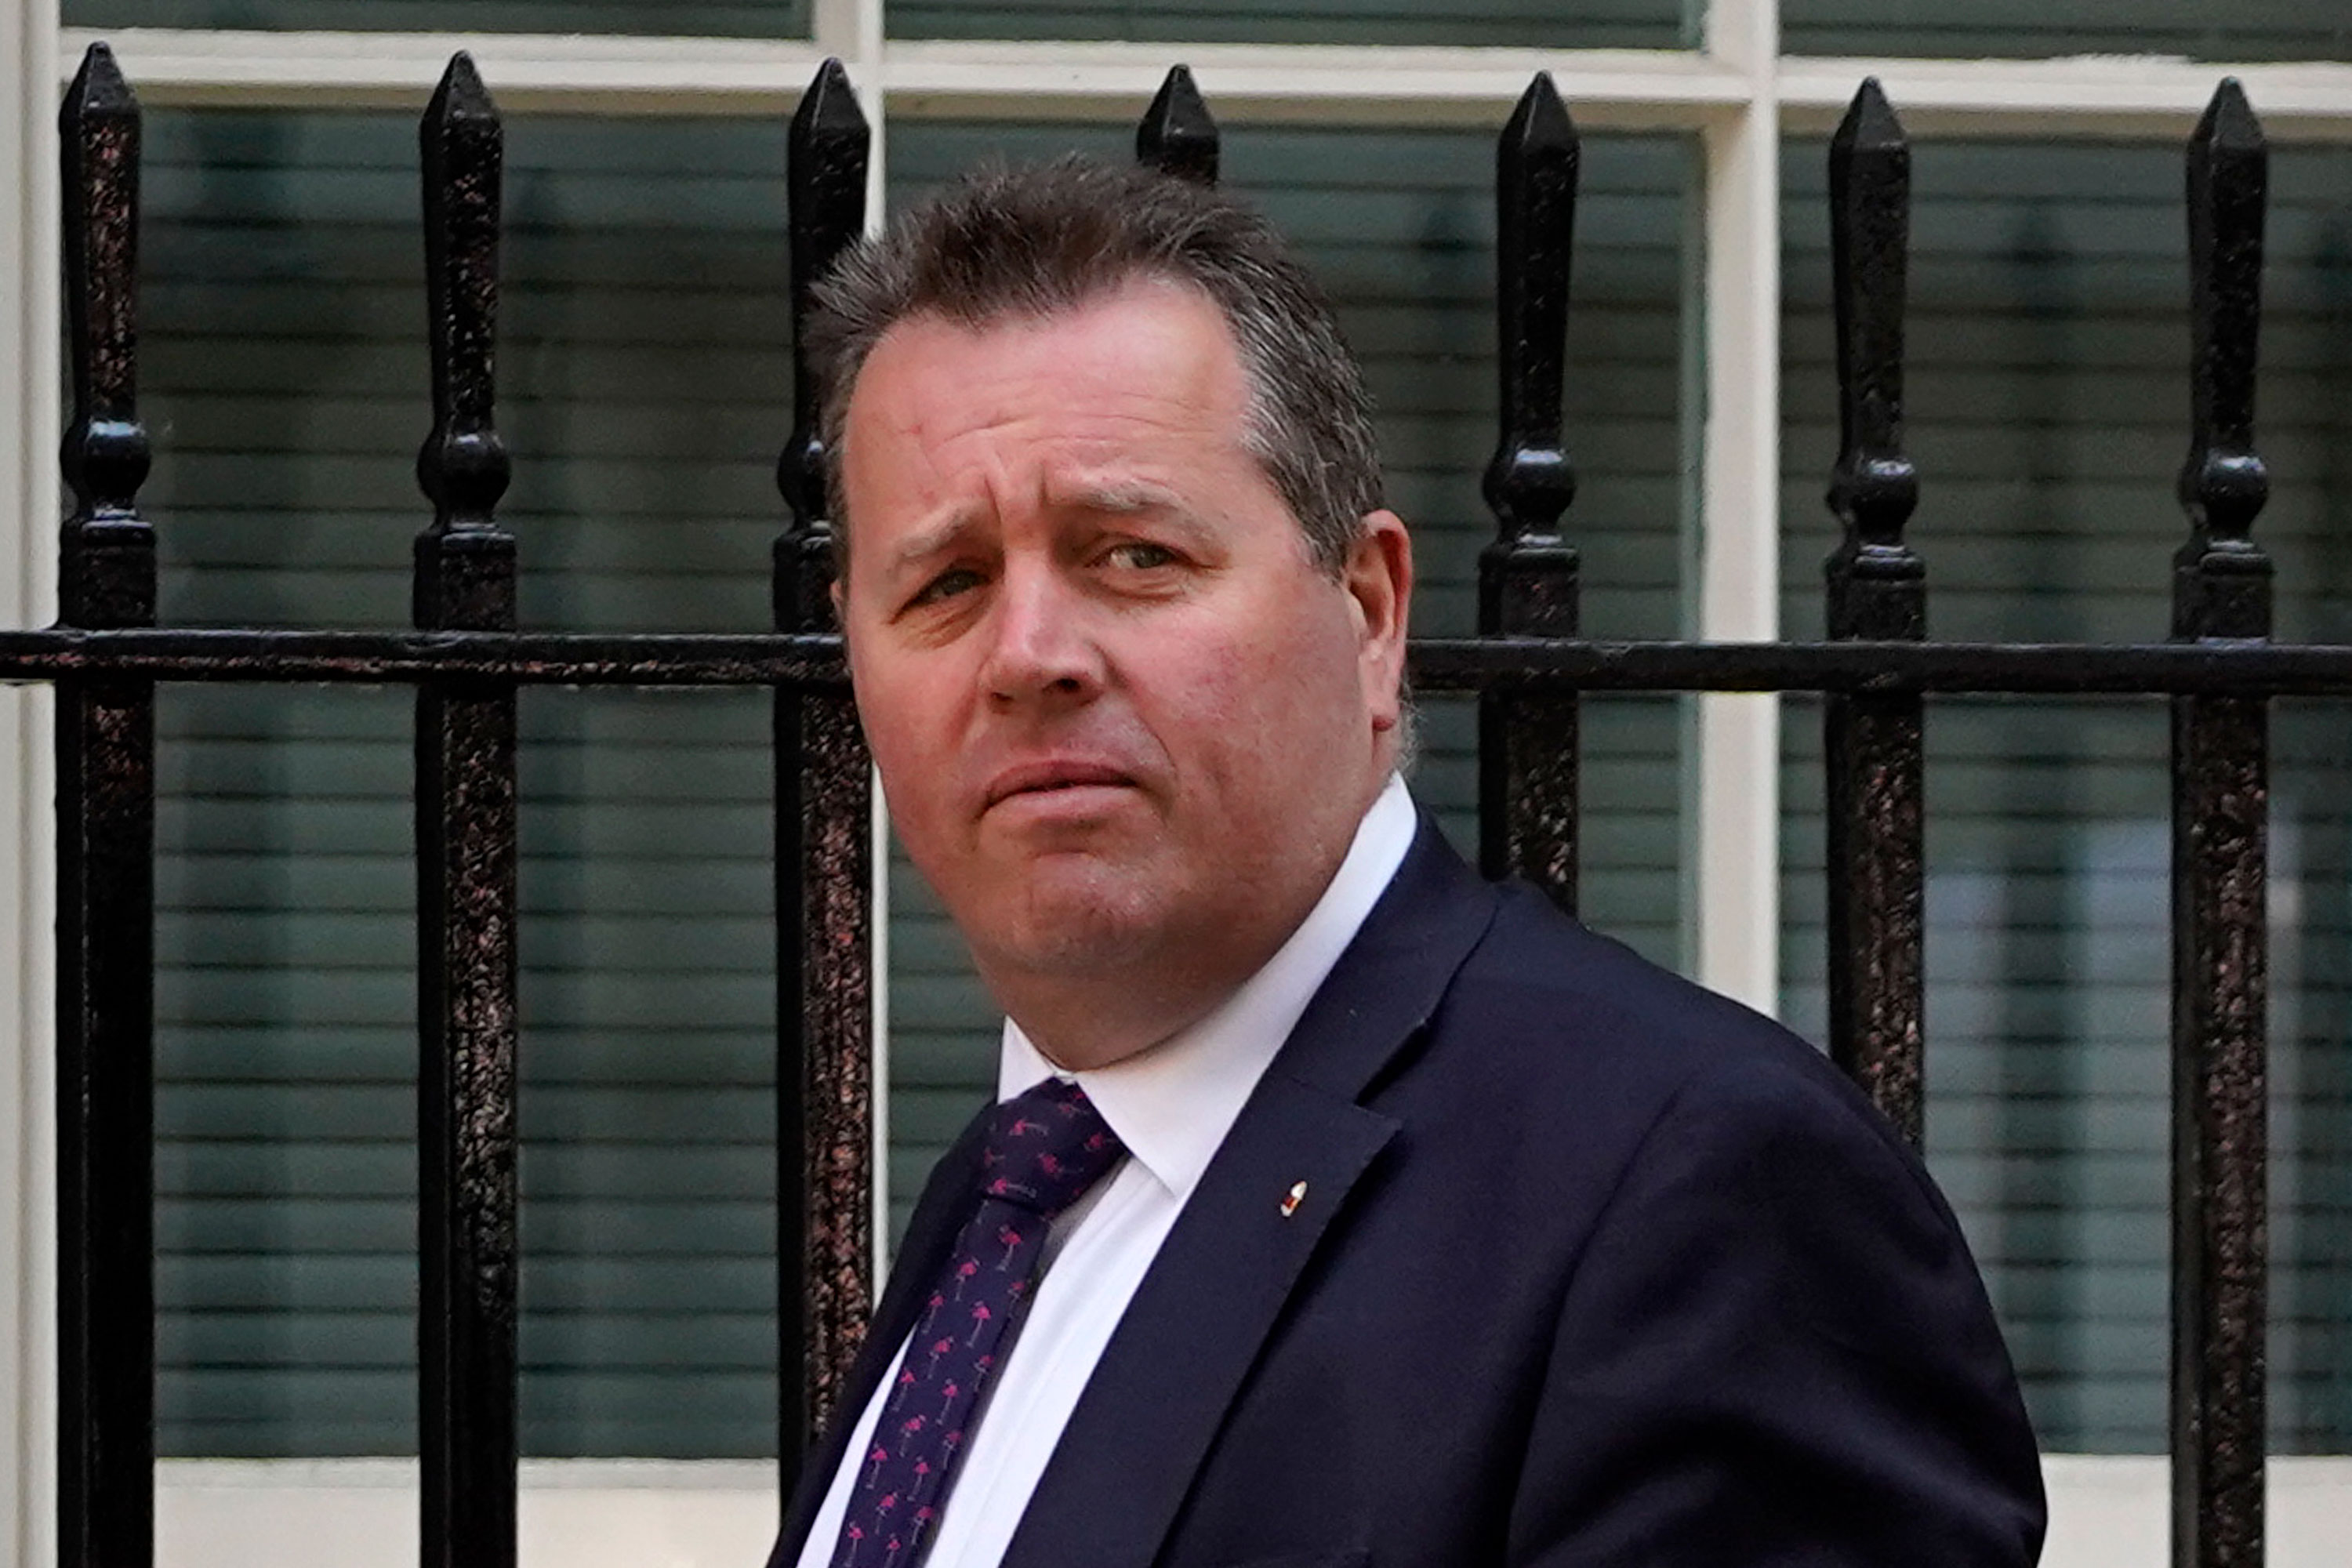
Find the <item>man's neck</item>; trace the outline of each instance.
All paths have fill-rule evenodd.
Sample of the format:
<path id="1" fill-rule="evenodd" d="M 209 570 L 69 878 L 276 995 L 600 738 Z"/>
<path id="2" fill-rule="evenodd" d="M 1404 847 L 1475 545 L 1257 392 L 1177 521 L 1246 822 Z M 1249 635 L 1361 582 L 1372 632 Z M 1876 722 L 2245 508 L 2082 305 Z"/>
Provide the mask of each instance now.
<path id="1" fill-rule="evenodd" d="M 1009 976 L 983 972 L 982 980 L 1043 1057 L 1065 1072 L 1092 1071 L 1144 1054 L 1198 1023 L 1263 967 L 1315 905 L 1313 898 L 1283 922 L 1276 939 L 1254 950 L 1220 954 L 1215 963 L 1205 963 L 1200 950 L 1156 952 L 1128 963 L 1081 977 L 1065 974 Z"/>

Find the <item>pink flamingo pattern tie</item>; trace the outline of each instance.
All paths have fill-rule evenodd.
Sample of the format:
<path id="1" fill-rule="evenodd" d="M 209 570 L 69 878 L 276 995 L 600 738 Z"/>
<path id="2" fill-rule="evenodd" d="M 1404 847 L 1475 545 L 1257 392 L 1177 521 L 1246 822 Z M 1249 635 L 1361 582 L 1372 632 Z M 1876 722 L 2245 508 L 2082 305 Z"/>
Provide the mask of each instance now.
<path id="1" fill-rule="evenodd" d="M 995 1107 L 982 1154 L 980 1203 L 960 1235 L 909 1340 L 856 1479 L 831 1561 L 832 1568 L 914 1568 L 925 1555 L 986 1386 L 1035 1281 L 1051 1222 L 1116 1164 L 1126 1150 L 1078 1086 L 1055 1078 Z"/>

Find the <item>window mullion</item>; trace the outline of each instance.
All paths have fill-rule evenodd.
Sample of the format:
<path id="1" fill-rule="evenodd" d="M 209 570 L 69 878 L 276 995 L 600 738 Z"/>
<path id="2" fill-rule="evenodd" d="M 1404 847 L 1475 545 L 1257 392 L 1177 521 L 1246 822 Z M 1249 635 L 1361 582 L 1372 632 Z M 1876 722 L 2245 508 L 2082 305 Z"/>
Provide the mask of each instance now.
<path id="1" fill-rule="evenodd" d="M 1777 76 L 1777 96 L 1790 129 L 1825 135 L 1837 124 L 1863 78 L 1876 77 L 1913 135 L 2068 137 L 2179 142 L 2189 134 L 2223 76 L 2237 77 L 2260 115 L 2271 142 L 2352 142 L 2352 62 L 2306 61 L 2233 64 L 2147 57 L 2041 59 L 1814 57 L 1783 59 Z"/>
<path id="2" fill-rule="evenodd" d="M 1741 72 L 1749 90 L 1744 110 L 1709 123 L 1702 132 L 1704 179 L 1699 363 L 1694 380 L 1705 389 L 1696 529 L 1688 531 L 1685 574 L 1688 630 L 1709 640 L 1767 640 L 1777 636 L 1779 523 L 1779 139 L 1777 0 L 1710 0 L 1705 42 L 1710 56 Z M 1695 758 L 1696 788 L 1685 788 L 1685 963 L 1701 982 L 1769 1013 L 1777 1011 L 1779 973 L 1779 700 L 1774 695 L 1709 693 L 1690 700 L 1685 755 Z"/>
<path id="3" fill-rule="evenodd" d="M 27 686 L 0 696 L 0 820 L 11 825 L 0 847 L 0 1019 L 6 1020 L 0 1049 L 0 1342 L 11 1347 L 0 1367 L 0 1568 L 34 1568 L 56 1557 L 56 1345 L 53 941 L 55 825 L 46 807 L 53 794 L 49 689 Z M 0 558 L 0 612 L 16 626 L 47 625 L 56 608 L 55 531 L 59 513 L 59 249 L 56 0 L 19 0 L 0 23 L 0 161 L 19 172 L 0 260 L 0 361 L 15 368 L 0 388 L 0 471 L 6 472 L 16 536 Z"/>
<path id="4" fill-rule="evenodd" d="M 791 110 L 822 57 L 838 55 L 866 94 L 887 92 L 924 117 L 1129 118 L 1181 55 L 1227 120 L 1498 126 L 1535 70 L 1549 70 L 1583 128 L 1703 131 L 1769 94 L 1789 130 L 1826 133 L 1864 75 L 1878 75 L 1911 126 L 1941 134 L 2174 139 L 2187 132 L 2222 73 L 2240 77 L 2274 142 L 2352 142 L 2352 62 L 2210 64 L 2157 58 L 1999 59 L 1776 58 L 1774 0 L 1714 0 L 1704 51 L 886 40 L 881 0 L 817 0 L 810 39 L 759 39 L 596 36 L 54 28 L 56 87 L 62 89 L 89 43 L 104 37 L 149 105 L 419 107 L 452 50 L 468 48 L 503 106 L 537 112 L 764 115 Z"/>

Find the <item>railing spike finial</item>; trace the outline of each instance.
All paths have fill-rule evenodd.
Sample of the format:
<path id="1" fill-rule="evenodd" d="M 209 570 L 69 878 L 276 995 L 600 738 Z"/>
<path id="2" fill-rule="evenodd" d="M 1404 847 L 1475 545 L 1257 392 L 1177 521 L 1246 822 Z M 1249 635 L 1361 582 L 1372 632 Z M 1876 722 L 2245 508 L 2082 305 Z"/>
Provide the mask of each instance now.
<path id="1" fill-rule="evenodd" d="M 1826 566 L 1830 587 L 1829 631 L 1832 637 L 1914 638 L 1924 635 L 1924 567 L 1901 536 L 1919 496 L 1916 469 L 1904 451 L 1903 366 L 1910 193 L 1910 148 L 1903 128 L 1874 79 L 1865 79 L 1832 141 L 1829 163 L 1832 267 L 1841 445 L 1827 502 L 1844 526 L 1844 538 Z"/>
<path id="2" fill-rule="evenodd" d="M 1482 634 L 1570 638 L 1578 633 L 1580 562 L 1558 529 L 1577 489 L 1574 467 L 1563 441 L 1563 384 L 1573 232 L 1580 150 L 1574 125 L 1548 73 L 1537 74 L 1502 132 L 1496 153 L 1498 369 L 1500 384 L 1500 440 L 1484 476 L 1483 493 L 1497 521 L 1497 537 L 1481 552 L 1478 625 Z M 1564 908 L 1574 909 L 1578 875 L 1578 716 L 1575 698 L 1488 694 L 1480 702 L 1481 864 L 1489 875 L 1519 874 L 1533 879 Z"/>
<path id="3" fill-rule="evenodd" d="M 2223 79 L 2188 143 L 2187 195 L 2191 283 L 2191 445 L 2179 479 L 2179 497 L 2190 521 L 2190 535 L 2176 557 L 2175 636 L 2259 637 L 2270 633 L 2271 563 L 2251 538 L 2251 526 L 2268 498 L 2268 473 L 2252 445 L 2267 181 L 2267 145 L 2261 125 L 2237 80 Z"/>
<path id="4" fill-rule="evenodd" d="M 138 207 L 142 118 L 138 102 L 104 43 L 88 48 L 58 113 L 72 411 L 60 452 L 62 470 L 76 501 L 61 560 L 61 610 L 68 624 L 92 626 L 152 624 L 154 613 L 153 531 L 137 516 L 135 497 L 151 467 L 151 442 L 136 414 Z"/>
<path id="5" fill-rule="evenodd" d="M 1548 73 L 1538 73 L 1517 102 L 1497 147 L 1499 364 L 1503 434 L 1483 480 L 1486 499 L 1499 519 L 1502 542 L 1556 534 L 1559 520 L 1574 498 L 1577 478 L 1562 440 L 1562 390 L 1574 218 L 1580 151 L 1576 130 Z"/>
<path id="6" fill-rule="evenodd" d="M 2259 153 L 2266 147 L 2265 134 L 2239 79 L 2225 76 L 2218 85 L 2192 137 L 2192 145 L 2220 145 Z"/>
<path id="7" fill-rule="evenodd" d="M 94 112 L 137 109 L 135 98 L 105 41 L 97 41 L 88 47 L 68 89 L 61 110 L 61 121 L 70 121 Z"/>
<path id="8" fill-rule="evenodd" d="M 468 50 L 454 52 L 429 101 L 425 119 L 442 125 L 461 118 L 496 121 L 499 114 Z"/>
<path id="9" fill-rule="evenodd" d="M 819 68 L 790 123 L 787 146 L 789 262 L 794 347 L 794 426 L 778 462 L 778 485 L 793 514 L 793 525 L 776 541 L 772 606 L 779 631 L 818 632 L 831 628 L 834 534 L 828 520 L 823 409 L 806 338 L 815 289 L 865 227 L 870 130 L 842 61 L 828 58 Z"/>
<path id="10" fill-rule="evenodd" d="M 494 521 L 493 509 L 509 483 L 510 461 L 493 425 L 503 136 L 499 114 L 467 53 L 454 55 L 419 124 L 434 425 L 418 452 L 419 486 L 436 507 L 435 523 L 419 540 L 415 619 L 420 626 L 445 629 L 498 629 L 513 626 L 513 542 Z"/>
<path id="11" fill-rule="evenodd" d="M 1571 117 L 1549 71 L 1538 71 L 1520 96 L 1498 142 L 1498 146 L 1529 155 L 1545 151 L 1564 152 L 1573 161 L 1581 144 Z"/>
<path id="12" fill-rule="evenodd" d="M 1137 161 L 1169 174 L 1213 187 L 1219 177 L 1220 136 L 1216 124 L 1185 63 L 1171 67 L 1139 125 L 1136 139 Z"/>

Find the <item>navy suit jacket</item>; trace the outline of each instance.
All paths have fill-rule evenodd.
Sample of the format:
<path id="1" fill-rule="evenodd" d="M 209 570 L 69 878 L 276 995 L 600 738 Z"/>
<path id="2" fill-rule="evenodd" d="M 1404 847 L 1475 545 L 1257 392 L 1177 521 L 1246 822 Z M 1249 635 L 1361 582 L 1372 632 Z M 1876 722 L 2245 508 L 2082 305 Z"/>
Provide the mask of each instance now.
<path id="1" fill-rule="evenodd" d="M 1168 1237 L 1074 1411 L 1004 1561 L 1008 1568 L 1307 1568 L 1322 1565 L 1966 1565 L 2032 1563 L 2044 1529 L 2038 1461 L 2011 1369 L 1960 1231 L 1916 1157 L 1824 1058 L 1773 1023 L 1666 973 L 1559 914 L 1535 890 L 1478 879 L 1424 821 L 1408 859 L 1265 1074 Z M 849 1436 L 969 1209 L 978 1124 L 943 1160 L 919 1201 L 865 1352 L 790 1503 L 772 1568 L 791 1568 Z"/>

